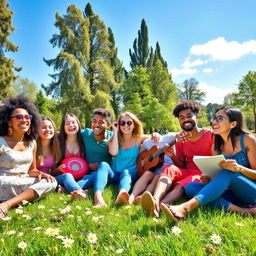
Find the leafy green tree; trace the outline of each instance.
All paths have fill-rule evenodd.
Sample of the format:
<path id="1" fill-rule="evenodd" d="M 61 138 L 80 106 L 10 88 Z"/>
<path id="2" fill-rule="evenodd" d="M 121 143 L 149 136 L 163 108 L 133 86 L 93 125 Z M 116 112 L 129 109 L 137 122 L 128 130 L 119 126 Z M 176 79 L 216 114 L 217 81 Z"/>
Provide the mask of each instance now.
<path id="1" fill-rule="evenodd" d="M 57 73 L 51 75 L 53 81 L 49 87 L 43 87 L 46 91 L 47 95 L 51 94 L 60 101 L 57 107 L 62 112 L 73 112 L 78 115 L 81 121 L 89 125 L 93 103 L 98 101 L 97 97 L 103 94 L 110 94 L 112 89 L 118 89 L 119 85 L 115 80 L 113 69 L 110 64 L 110 58 L 114 56 L 110 47 L 109 37 L 104 22 L 100 20 L 99 16 L 93 13 L 91 5 L 88 3 L 83 14 L 75 5 L 68 6 L 66 15 L 60 16 L 57 12 L 55 26 L 61 31 L 57 34 L 54 34 L 50 41 L 54 47 L 60 48 L 60 51 L 56 59 L 46 60 L 47 65 L 52 66 Z M 110 103 L 106 103 L 105 107 L 110 106 L 110 112 L 112 108 Z M 107 99 L 112 100 L 109 96 Z M 99 91 L 103 93 L 96 93 Z"/>
<path id="2" fill-rule="evenodd" d="M 13 82 L 17 78 L 14 73 L 14 69 L 15 71 L 19 71 L 22 69 L 14 65 L 14 60 L 10 58 L 6 58 L 5 56 L 5 52 L 16 52 L 19 48 L 8 39 L 8 38 L 13 31 L 14 31 L 14 27 L 12 25 L 12 21 L 13 11 L 9 10 L 9 5 L 6 0 L 0 0 L 0 99 L 1 99 L 5 98 L 8 94 L 11 86 Z"/>
<path id="3" fill-rule="evenodd" d="M 200 103 L 205 100 L 206 92 L 203 92 L 198 86 L 199 82 L 194 78 L 190 78 L 190 79 L 185 80 L 181 86 L 179 88 L 179 95 L 180 99 L 191 100 Z"/>
<path id="4" fill-rule="evenodd" d="M 249 71 L 243 78 L 239 83 L 238 89 L 238 93 L 234 94 L 234 103 L 242 107 L 243 109 L 248 110 L 250 109 L 252 111 L 254 120 L 254 130 L 256 133 L 256 72 L 252 71 Z"/>
<path id="5" fill-rule="evenodd" d="M 144 19 L 142 19 L 141 23 L 141 27 L 139 31 L 138 32 L 138 38 L 135 39 L 133 45 L 133 53 L 131 49 L 129 49 L 129 53 L 131 60 L 130 65 L 132 69 L 137 66 L 148 67 L 153 64 L 153 49 L 149 50 L 148 39 L 148 29 L 146 23 Z"/>
<path id="6" fill-rule="evenodd" d="M 218 108 L 219 109 L 222 105 L 215 103 L 211 104 L 213 103 L 208 103 L 206 106 L 206 113 L 208 121 L 209 123 L 211 120 L 211 119 Z"/>
<path id="7" fill-rule="evenodd" d="M 17 95 L 22 95 L 30 97 L 33 100 L 35 100 L 38 89 L 38 86 L 33 81 L 29 81 L 29 79 L 27 78 L 19 78 L 12 84 L 11 89 L 11 94 L 16 96 Z"/>
<path id="8" fill-rule="evenodd" d="M 34 100 L 35 106 L 36 106 L 38 110 L 41 115 L 46 116 L 48 112 L 48 108 L 49 104 L 48 100 L 44 95 L 42 91 L 43 90 L 39 90 L 39 91 L 36 95 L 35 102 Z"/>
<path id="9" fill-rule="evenodd" d="M 118 54 L 118 50 L 115 45 L 115 41 L 113 32 L 112 32 L 111 28 L 108 28 L 108 32 L 110 44 L 110 51 L 112 54 L 110 57 L 110 64 L 114 72 L 114 78 L 116 82 L 119 86 L 118 89 L 114 88 L 113 87 L 110 91 L 111 97 L 111 104 L 116 117 L 117 116 L 118 116 L 120 112 L 120 108 L 122 99 L 121 94 L 121 88 L 123 84 L 124 80 L 124 69 L 122 64 L 117 55 Z"/>
<path id="10" fill-rule="evenodd" d="M 234 93 L 231 93 L 227 94 L 224 98 L 224 102 L 223 102 L 225 106 L 234 106 L 235 105 L 234 98 L 235 97 Z"/>

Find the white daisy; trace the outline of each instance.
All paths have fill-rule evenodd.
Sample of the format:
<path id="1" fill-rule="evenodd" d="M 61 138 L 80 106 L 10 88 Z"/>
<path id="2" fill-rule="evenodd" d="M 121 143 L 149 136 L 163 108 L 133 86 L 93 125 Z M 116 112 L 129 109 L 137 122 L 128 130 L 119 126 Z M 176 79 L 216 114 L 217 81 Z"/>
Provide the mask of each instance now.
<path id="1" fill-rule="evenodd" d="M 67 238 L 63 239 L 63 242 L 62 242 L 65 248 L 69 248 L 73 246 L 72 245 L 74 242 L 75 241 L 69 238 Z"/>
<path id="2" fill-rule="evenodd" d="M 30 202 L 26 200 L 22 200 L 22 204 L 25 205 L 29 203 Z"/>
<path id="3" fill-rule="evenodd" d="M 39 204 L 38 209 L 45 209 L 45 206 L 44 205 L 40 205 Z"/>
<path id="4" fill-rule="evenodd" d="M 82 209 L 81 206 L 77 205 L 76 208 L 77 209 L 81 210 Z"/>
<path id="5" fill-rule="evenodd" d="M 174 235 L 180 235 L 180 234 L 182 231 L 179 227 L 175 226 L 174 227 L 173 226 L 171 230 Z"/>
<path id="6" fill-rule="evenodd" d="M 14 230 L 9 230 L 11 231 L 7 231 L 6 234 L 9 236 L 13 235 L 17 232 Z"/>
<path id="7" fill-rule="evenodd" d="M 120 248 L 121 249 L 117 249 L 116 252 L 118 254 L 124 253 L 123 252 L 124 250 Z"/>
<path id="8" fill-rule="evenodd" d="M 27 220 L 30 220 L 31 218 L 31 216 L 24 214 L 21 216 Z"/>
<path id="9" fill-rule="evenodd" d="M 23 241 L 19 243 L 18 246 L 19 248 L 23 250 L 27 247 L 27 243 Z"/>
<path id="10" fill-rule="evenodd" d="M 244 226 L 244 224 L 242 223 L 235 223 L 235 225 L 240 226 Z"/>
<path id="11" fill-rule="evenodd" d="M 57 236 L 59 234 L 60 230 L 57 228 L 53 229 L 55 228 L 48 228 L 47 230 L 46 228 L 45 234 L 49 235 L 50 236 Z"/>
<path id="12" fill-rule="evenodd" d="M 7 216 L 3 218 L 2 219 L 2 220 L 7 221 L 11 220 L 12 218 Z"/>
<path id="13" fill-rule="evenodd" d="M 213 243 L 218 244 L 222 243 L 221 242 L 221 237 L 220 236 L 216 234 L 212 234 L 210 237 L 210 239 L 211 239 Z"/>
<path id="14" fill-rule="evenodd" d="M 18 214 L 22 214 L 23 212 L 23 210 L 18 208 L 17 210 L 16 208 L 15 212 Z"/>
<path id="15" fill-rule="evenodd" d="M 87 238 L 90 244 L 91 243 L 96 243 L 98 238 L 97 239 L 97 235 L 92 233 L 89 233 L 88 237 L 87 235 Z"/>
<path id="16" fill-rule="evenodd" d="M 86 210 L 85 213 L 85 215 L 91 215 L 92 213 L 92 211 L 90 210 Z"/>
<path id="17" fill-rule="evenodd" d="M 32 230 L 37 231 L 43 228 L 41 227 L 37 227 Z"/>

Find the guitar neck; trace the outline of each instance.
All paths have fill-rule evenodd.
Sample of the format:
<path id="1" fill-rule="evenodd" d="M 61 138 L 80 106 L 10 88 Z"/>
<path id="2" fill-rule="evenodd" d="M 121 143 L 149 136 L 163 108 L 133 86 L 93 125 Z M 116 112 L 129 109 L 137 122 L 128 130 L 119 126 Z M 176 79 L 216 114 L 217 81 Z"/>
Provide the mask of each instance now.
<path id="1" fill-rule="evenodd" d="M 164 152 L 164 148 L 162 148 L 160 149 L 151 155 L 150 158 L 151 160 L 160 155 Z M 178 142 L 176 138 L 169 143 L 167 144 L 170 146 L 172 146 Z"/>

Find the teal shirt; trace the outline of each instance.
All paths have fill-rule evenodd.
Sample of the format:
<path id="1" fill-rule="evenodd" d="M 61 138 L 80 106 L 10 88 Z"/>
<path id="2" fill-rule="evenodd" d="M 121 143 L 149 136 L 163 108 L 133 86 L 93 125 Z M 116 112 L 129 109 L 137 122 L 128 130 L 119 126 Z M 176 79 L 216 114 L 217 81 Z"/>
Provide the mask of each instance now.
<path id="1" fill-rule="evenodd" d="M 99 163 L 104 161 L 110 164 L 111 164 L 112 157 L 109 153 L 108 151 L 108 147 L 107 143 L 112 136 L 114 132 L 107 130 L 107 138 L 101 142 L 96 141 L 94 137 L 94 133 L 92 129 L 86 128 L 81 131 L 82 137 L 85 147 L 85 158 L 88 164 L 93 163 Z"/>
<path id="2" fill-rule="evenodd" d="M 139 151 L 139 147 L 136 145 L 135 145 L 129 149 L 127 149 L 119 148 L 118 154 L 117 155 L 113 157 L 113 163 L 112 168 L 114 171 L 115 172 L 121 172 L 126 169 L 130 171 L 131 172 L 137 172 L 137 167 L 136 162 Z"/>

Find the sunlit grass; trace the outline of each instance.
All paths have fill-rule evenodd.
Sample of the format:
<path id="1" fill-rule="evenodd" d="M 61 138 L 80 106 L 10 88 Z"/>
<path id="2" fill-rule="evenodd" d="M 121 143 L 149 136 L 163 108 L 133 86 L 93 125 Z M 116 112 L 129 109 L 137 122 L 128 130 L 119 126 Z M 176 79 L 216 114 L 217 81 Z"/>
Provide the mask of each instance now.
<path id="1" fill-rule="evenodd" d="M 219 255 L 256 255 L 256 242 L 255 219 L 251 217 L 244 217 L 234 214 L 225 214 L 224 212 L 205 207 L 195 211 L 183 222 L 176 224 L 168 220 L 163 215 L 158 219 L 147 218 L 139 205 L 115 207 L 113 203 L 117 192 L 115 187 L 109 187 L 104 194 L 108 207 L 101 209 L 94 209 L 91 200 L 85 200 L 71 201 L 68 195 L 50 194 L 47 198 L 22 207 L 23 212 L 12 210 L 8 213 L 9 220 L 0 220 L 0 255 L 114 255 L 118 254 L 125 255 L 206 255 L 210 254 Z M 92 190 L 89 194 L 92 198 Z"/>

